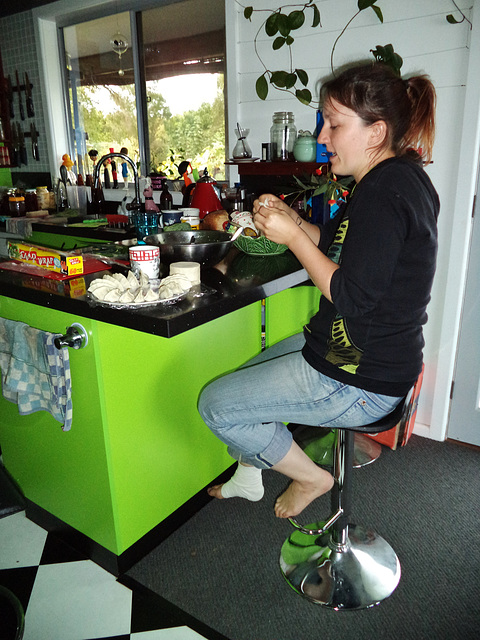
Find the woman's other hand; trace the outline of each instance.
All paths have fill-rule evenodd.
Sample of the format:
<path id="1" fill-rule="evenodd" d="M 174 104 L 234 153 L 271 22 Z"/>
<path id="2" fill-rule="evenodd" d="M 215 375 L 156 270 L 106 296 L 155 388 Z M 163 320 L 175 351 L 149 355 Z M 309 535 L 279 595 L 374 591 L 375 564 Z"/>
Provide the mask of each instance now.
<path id="1" fill-rule="evenodd" d="M 292 209 L 281 199 L 271 194 L 264 194 L 254 201 L 253 210 L 254 223 L 259 232 L 272 241 L 281 244 L 289 245 L 292 237 L 300 229 L 293 219 L 297 216 L 296 212 Z"/>

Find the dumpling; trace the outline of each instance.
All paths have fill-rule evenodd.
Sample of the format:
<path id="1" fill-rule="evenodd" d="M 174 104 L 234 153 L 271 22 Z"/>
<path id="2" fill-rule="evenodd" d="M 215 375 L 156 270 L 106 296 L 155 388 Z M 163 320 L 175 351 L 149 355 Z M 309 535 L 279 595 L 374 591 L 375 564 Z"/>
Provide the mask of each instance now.
<path id="1" fill-rule="evenodd" d="M 189 290 L 192 286 L 189 278 L 181 274 L 176 274 L 169 276 L 162 280 L 162 286 L 165 285 L 171 286 L 174 285 L 178 289 L 179 293 L 182 293 Z"/>
<path id="2" fill-rule="evenodd" d="M 92 292 L 101 287 L 106 287 L 109 289 L 114 289 L 118 288 L 118 282 L 114 280 L 113 281 L 111 280 L 97 279 L 93 281 L 92 282 L 88 290 Z"/>
<path id="3" fill-rule="evenodd" d="M 121 295 L 121 291 L 118 289 L 110 289 L 106 294 L 103 299 L 104 301 L 109 302 L 118 302 Z"/>
<path id="4" fill-rule="evenodd" d="M 126 290 L 130 286 L 128 281 L 126 277 L 122 274 L 120 273 L 114 273 L 112 277 L 116 280 L 122 290 Z"/>
<path id="5" fill-rule="evenodd" d="M 127 278 L 126 278 L 130 288 L 134 289 L 138 288 L 139 284 L 138 280 L 133 271 L 130 270 L 127 275 Z"/>
<path id="6" fill-rule="evenodd" d="M 126 303 L 130 304 L 130 303 L 134 302 L 135 297 L 132 292 L 131 289 L 127 289 L 127 290 L 123 292 L 119 298 L 119 302 Z"/>
<path id="7" fill-rule="evenodd" d="M 107 286 L 102 286 L 104 287 L 99 287 L 97 288 L 93 291 L 92 292 L 95 297 L 100 300 L 104 300 L 106 294 L 112 290 L 111 288 Z"/>
<path id="8" fill-rule="evenodd" d="M 117 284 L 117 282 L 114 276 L 109 274 L 107 274 L 103 276 L 103 280 L 107 282 L 109 282 L 109 281 L 114 283 Z"/>
<path id="9" fill-rule="evenodd" d="M 150 287 L 145 293 L 144 291 L 144 296 L 145 302 L 151 302 L 158 301 L 159 297 L 159 294 L 154 292 Z"/>
<path id="10" fill-rule="evenodd" d="M 134 297 L 134 303 L 138 303 L 146 301 L 145 300 L 145 299 L 142 289 L 140 288 Z"/>
<path id="11" fill-rule="evenodd" d="M 174 294 L 170 286 L 168 284 L 166 285 L 162 285 L 159 289 L 159 298 L 163 300 L 165 300 L 174 297 Z"/>

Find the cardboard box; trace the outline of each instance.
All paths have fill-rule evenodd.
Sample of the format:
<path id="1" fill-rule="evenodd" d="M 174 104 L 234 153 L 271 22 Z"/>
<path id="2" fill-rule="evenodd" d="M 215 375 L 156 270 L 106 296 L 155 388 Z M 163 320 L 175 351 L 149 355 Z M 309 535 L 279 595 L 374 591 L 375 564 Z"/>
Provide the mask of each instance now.
<path id="1" fill-rule="evenodd" d="M 377 434 L 364 434 L 380 443 L 394 450 L 399 446 L 405 446 L 411 436 L 414 427 L 420 391 L 422 386 L 424 370 L 424 366 L 422 366 L 422 370 L 410 393 L 403 416 L 399 423 L 391 429 Z"/>
<path id="2" fill-rule="evenodd" d="M 83 257 L 76 254 L 19 242 L 8 242 L 8 254 L 11 259 L 29 264 L 51 271 L 70 276 L 79 275 L 83 275 Z"/>

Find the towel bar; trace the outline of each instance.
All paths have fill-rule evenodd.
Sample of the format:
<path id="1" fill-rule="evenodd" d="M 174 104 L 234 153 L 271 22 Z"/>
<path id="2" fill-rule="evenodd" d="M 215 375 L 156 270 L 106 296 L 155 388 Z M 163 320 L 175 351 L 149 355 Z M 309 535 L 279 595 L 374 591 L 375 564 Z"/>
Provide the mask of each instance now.
<path id="1" fill-rule="evenodd" d="M 84 327 L 78 323 L 74 323 L 66 329 L 66 334 L 58 337 L 54 339 L 55 348 L 60 349 L 64 347 L 68 347 L 76 349 L 84 348 L 88 343 L 88 334 Z"/>

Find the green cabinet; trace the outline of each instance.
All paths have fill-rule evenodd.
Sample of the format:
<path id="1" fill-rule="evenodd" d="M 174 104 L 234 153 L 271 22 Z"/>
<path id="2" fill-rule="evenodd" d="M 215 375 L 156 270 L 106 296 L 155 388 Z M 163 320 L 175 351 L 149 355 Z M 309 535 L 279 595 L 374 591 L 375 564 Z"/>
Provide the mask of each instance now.
<path id="1" fill-rule="evenodd" d="M 302 331 L 303 327 L 318 310 L 321 292 L 314 286 L 297 286 L 280 292 L 270 297 L 265 300 L 265 346 L 269 347 L 283 339 Z"/>
<path id="2" fill-rule="evenodd" d="M 72 378 L 73 424 L 68 433 L 45 411 L 19 417 L 17 406 L 0 397 L 0 441 L 5 465 L 28 499 L 118 556 L 171 514 L 232 464 L 225 447 L 205 426 L 197 411 L 197 398 L 203 386 L 215 377 L 238 367 L 260 351 L 261 301 L 169 339 L 72 315 L 0 296 L 0 315 L 9 319 L 23 321 L 39 329 L 61 333 L 74 322 L 80 322 L 88 332 L 89 342 L 83 350 L 69 350 Z"/>
<path id="3" fill-rule="evenodd" d="M 30 501 L 114 554 L 119 556 L 201 491 L 233 463 L 224 446 L 205 426 L 197 411 L 197 399 L 202 388 L 214 378 L 239 367 L 261 351 L 262 302 L 258 301 L 173 337 L 165 338 L 0 295 L 0 316 L 26 323 L 38 329 L 63 334 L 74 321 L 83 325 L 89 336 L 87 347 L 79 350 L 69 349 L 72 383 L 73 423 L 70 431 L 65 432 L 46 410 L 21 417 L 16 405 L 0 397 L 0 444 L 6 468 Z M 265 326 L 267 346 L 299 331 L 318 306 L 318 289 L 310 286 L 298 286 L 273 295 L 265 300 Z"/>

